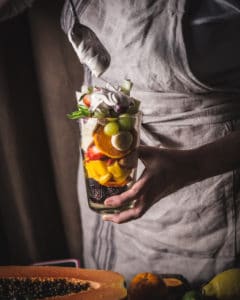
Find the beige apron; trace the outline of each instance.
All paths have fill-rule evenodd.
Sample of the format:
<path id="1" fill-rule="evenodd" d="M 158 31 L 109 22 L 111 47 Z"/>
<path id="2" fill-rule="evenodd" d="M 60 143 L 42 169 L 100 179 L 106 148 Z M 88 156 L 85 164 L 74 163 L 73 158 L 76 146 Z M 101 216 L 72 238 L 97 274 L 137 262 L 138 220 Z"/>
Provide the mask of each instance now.
<path id="1" fill-rule="evenodd" d="M 190 70 L 183 34 L 183 29 L 188 21 L 188 8 L 184 0 L 144 0 L 140 1 L 118 0 L 93 0 L 91 1 L 75 1 L 81 22 L 93 30 L 111 55 L 111 65 L 102 77 L 114 84 L 121 83 L 124 78 L 130 78 L 134 83 L 133 95 L 142 101 L 141 108 L 143 112 L 142 137 L 143 143 L 160 147 L 169 147 L 179 149 L 190 149 L 213 141 L 228 134 L 232 131 L 240 128 L 240 89 L 222 84 L 213 88 L 199 81 Z M 240 225 L 239 220 L 240 198 L 239 193 L 240 183 L 238 170 L 233 171 L 198 182 L 162 199 L 151 208 L 140 219 L 119 225 L 101 221 L 101 217 L 88 208 L 82 181 L 82 171 L 79 167 L 79 182 L 78 187 L 84 238 L 84 266 L 90 268 L 110 269 L 124 274 L 128 280 L 137 273 L 148 271 L 159 273 L 181 274 L 194 284 L 199 284 L 209 279 L 215 274 L 225 269 L 236 265 L 239 252 Z M 62 25 L 65 31 L 71 27 L 73 20 L 71 10 L 67 2 L 63 12 Z M 100 79 L 94 79 L 94 83 L 103 84 Z"/>

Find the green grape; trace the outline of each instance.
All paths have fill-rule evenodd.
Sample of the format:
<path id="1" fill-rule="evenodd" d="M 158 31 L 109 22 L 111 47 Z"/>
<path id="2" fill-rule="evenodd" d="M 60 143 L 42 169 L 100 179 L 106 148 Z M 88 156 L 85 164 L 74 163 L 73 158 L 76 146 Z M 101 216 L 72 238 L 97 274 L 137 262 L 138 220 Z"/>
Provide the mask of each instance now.
<path id="1" fill-rule="evenodd" d="M 94 112 L 94 117 L 101 119 L 104 118 L 109 115 L 109 110 L 107 108 L 103 107 L 98 107 Z"/>
<path id="2" fill-rule="evenodd" d="M 134 117 L 133 117 L 126 113 L 127 114 L 123 114 L 119 116 L 119 118 L 118 122 L 121 130 L 125 130 L 126 131 L 131 130 L 134 126 Z"/>
<path id="3" fill-rule="evenodd" d="M 107 117 L 107 119 L 109 122 L 113 121 L 117 121 L 117 118 L 115 117 Z"/>
<path id="4" fill-rule="evenodd" d="M 94 113 L 94 117 L 97 118 L 101 119 L 105 117 L 107 115 L 105 113 L 99 110 L 96 110 Z"/>
<path id="5" fill-rule="evenodd" d="M 104 133 L 109 136 L 111 136 L 117 134 L 119 131 L 119 126 L 117 122 L 113 121 L 112 121 L 108 123 L 104 126 Z"/>

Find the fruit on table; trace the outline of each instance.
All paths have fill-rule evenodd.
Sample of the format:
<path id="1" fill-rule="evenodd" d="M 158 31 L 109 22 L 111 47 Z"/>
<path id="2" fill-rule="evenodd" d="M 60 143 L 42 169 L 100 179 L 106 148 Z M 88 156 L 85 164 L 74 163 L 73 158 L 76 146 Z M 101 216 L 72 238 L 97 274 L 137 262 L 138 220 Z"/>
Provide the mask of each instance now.
<path id="1" fill-rule="evenodd" d="M 169 277 L 165 277 L 168 275 L 163 275 L 163 277 L 162 278 L 168 289 L 169 299 L 173 299 L 175 300 L 180 299 L 182 300 L 183 295 L 188 291 L 190 287 L 189 286 L 188 281 L 187 283 L 186 279 L 179 275 L 169 275 Z"/>
<path id="2" fill-rule="evenodd" d="M 127 298 L 127 291 L 124 285 L 125 278 L 121 274 L 114 272 L 102 270 L 95 270 L 67 267 L 45 266 L 0 266 L 0 280 L 1 284 L 0 297 L 2 299 L 37 299 L 74 300 L 78 300 L 82 299 L 87 300 L 122 300 Z M 69 287 L 77 286 L 80 287 L 79 292 L 70 290 L 68 291 Z M 16 282 L 21 283 L 16 286 Z"/>
<path id="3" fill-rule="evenodd" d="M 103 126 L 98 126 L 93 135 L 94 142 L 97 147 L 102 153 L 111 158 L 121 158 L 125 156 L 129 151 L 129 149 L 125 151 L 121 151 L 113 147 L 112 143 L 111 142 L 111 136 L 106 135 L 104 132 Z"/>
<path id="4" fill-rule="evenodd" d="M 128 131 L 122 131 L 117 134 L 113 135 L 111 138 L 111 143 L 115 149 L 119 150 L 120 151 L 124 151 L 128 150 L 131 146 L 133 142 L 133 135 Z"/>
<path id="5" fill-rule="evenodd" d="M 202 287 L 202 291 L 203 295 L 210 297 L 215 297 L 219 300 L 239 300 L 240 298 L 240 269 L 236 268 L 234 269 L 230 269 L 223 272 L 217 275 L 208 283 Z"/>
<path id="6" fill-rule="evenodd" d="M 191 291 L 186 292 L 183 297 L 182 300 L 203 300 L 204 298 L 201 293 L 195 290 L 191 290 Z"/>
<path id="7" fill-rule="evenodd" d="M 167 298 L 168 290 L 166 285 L 163 280 L 158 276 L 155 274 L 147 272 L 143 273 L 140 273 L 133 277 L 133 278 L 130 283 L 128 288 L 128 292 L 129 300 L 145 300 L 149 299 L 154 300 L 166 300 Z"/>

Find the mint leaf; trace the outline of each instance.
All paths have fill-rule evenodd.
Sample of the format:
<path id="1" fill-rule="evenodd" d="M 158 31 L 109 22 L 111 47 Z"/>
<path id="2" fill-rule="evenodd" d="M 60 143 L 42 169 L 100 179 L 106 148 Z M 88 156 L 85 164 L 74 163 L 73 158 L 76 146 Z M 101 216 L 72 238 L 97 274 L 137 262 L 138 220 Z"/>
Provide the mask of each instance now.
<path id="1" fill-rule="evenodd" d="M 67 114 L 67 117 L 72 120 L 73 120 L 85 117 L 89 117 L 90 116 L 90 112 L 88 108 L 86 106 L 82 105 L 78 105 L 78 110 L 76 111 L 70 112 L 72 113 Z"/>

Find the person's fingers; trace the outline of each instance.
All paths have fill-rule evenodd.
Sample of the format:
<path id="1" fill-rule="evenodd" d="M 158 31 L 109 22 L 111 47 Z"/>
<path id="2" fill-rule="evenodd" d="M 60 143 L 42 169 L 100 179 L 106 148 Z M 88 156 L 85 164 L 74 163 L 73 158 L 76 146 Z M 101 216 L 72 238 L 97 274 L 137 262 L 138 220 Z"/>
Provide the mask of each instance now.
<path id="1" fill-rule="evenodd" d="M 136 200 L 136 203 L 134 207 L 130 209 L 123 211 L 120 213 L 119 214 L 103 215 L 102 218 L 105 221 L 110 221 L 115 223 L 120 224 L 133 220 L 137 219 L 137 218 L 141 217 L 144 212 L 144 201 L 142 200 Z"/>
<path id="2" fill-rule="evenodd" d="M 127 191 L 121 194 L 113 196 L 110 197 L 105 200 L 104 205 L 112 207 L 118 207 L 126 204 L 127 203 L 139 198 L 142 195 L 146 189 L 147 176 L 144 176 L 144 173 L 143 173 L 139 180 Z"/>

